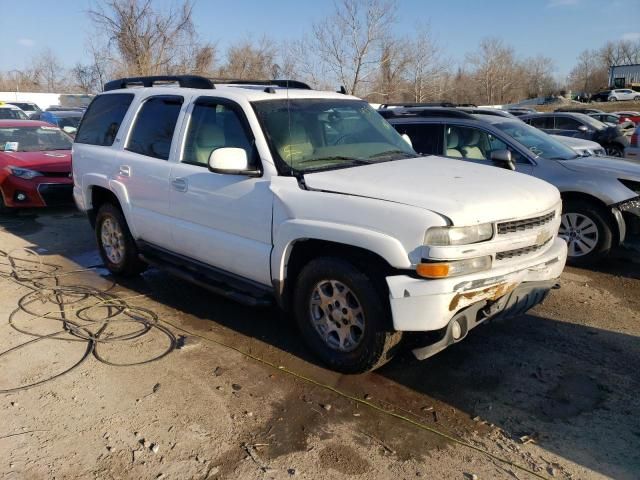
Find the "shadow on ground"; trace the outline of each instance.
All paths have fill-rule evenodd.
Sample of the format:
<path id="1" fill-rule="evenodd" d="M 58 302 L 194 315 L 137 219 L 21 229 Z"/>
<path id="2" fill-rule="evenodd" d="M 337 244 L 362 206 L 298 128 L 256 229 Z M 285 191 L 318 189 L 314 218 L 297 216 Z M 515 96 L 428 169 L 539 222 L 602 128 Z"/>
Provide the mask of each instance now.
<path id="1" fill-rule="evenodd" d="M 150 270 L 140 278 L 119 282 L 122 286 L 146 295 L 160 304 L 159 310 L 170 312 L 171 320 L 192 331 L 211 334 L 226 343 L 361 397 L 367 396 L 387 408 L 409 412 L 435 426 L 464 436 L 478 428 L 475 416 L 499 427 L 516 439 L 525 436 L 532 438 L 544 449 L 608 476 L 634 476 L 640 469 L 640 449 L 629 447 L 640 444 L 640 338 L 634 336 L 533 315 L 503 323 L 492 323 L 478 328 L 464 341 L 425 361 L 417 363 L 409 353 L 402 354 L 378 372 L 357 376 L 342 376 L 321 368 L 305 348 L 292 322 L 274 309 L 252 309 L 237 305 L 157 270 Z M 10 220 L 16 224 L 0 222 L 0 228 L 21 236 L 51 254 L 60 254 L 87 266 L 96 260 L 92 234 L 85 221 L 74 214 L 57 219 L 53 213 L 44 220 L 29 215 Z M 637 279 L 638 268 L 616 260 L 598 270 Z M 69 242 L 51 242 L 51 236 L 40 227 L 55 228 L 59 221 L 67 235 L 72 234 Z M 392 445 L 403 438 L 386 438 L 381 430 L 382 440 Z"/>

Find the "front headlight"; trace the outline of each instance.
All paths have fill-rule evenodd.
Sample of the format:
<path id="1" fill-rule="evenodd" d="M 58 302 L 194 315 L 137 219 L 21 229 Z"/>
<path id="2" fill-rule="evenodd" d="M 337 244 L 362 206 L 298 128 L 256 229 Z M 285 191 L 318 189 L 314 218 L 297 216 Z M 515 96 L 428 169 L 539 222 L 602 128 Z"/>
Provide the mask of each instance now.
<path id="1" fill-rule="evenodd" d="M 24 179 L 32 179 L 42 175 L 40 172 L 24 168 L 13 166 L 8 166 L 7 169 L 11 175 Z"/>
<path id="2" fill-rule="evenodd" d="M 487 223 L 466 227 L 433 227 L 427 230 L 424 240 L 424 245 L 435 246 L 465 245 L 477 243 L 491 239 L 493 235 L 493 227 L 491 223 Z"/>
<path id="3" fill-rule="evenodd" d="M 445 262 L 423 263 L 418 264 L 416 268 L 416 273 L 422 277 L 434 279 L 439 278 L 445 278 L 469 274 L 491 269 L 492 260 L 492 256 L 484 256 L 475 258 Z"/>

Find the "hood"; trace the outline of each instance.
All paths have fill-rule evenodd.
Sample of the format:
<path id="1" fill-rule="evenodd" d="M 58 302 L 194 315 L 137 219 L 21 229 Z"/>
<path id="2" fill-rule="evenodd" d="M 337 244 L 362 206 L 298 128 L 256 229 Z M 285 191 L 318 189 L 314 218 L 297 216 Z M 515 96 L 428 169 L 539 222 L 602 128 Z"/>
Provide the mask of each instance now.
<path id="1" fill-rule="evenodd" d="M 574 148 L 574 147 L 582 149 L 602 149 L 602 146 L 596 142 L 580 138 L 563 136 L 557 135 L 550 135 L 555 139 L 561 142 L 570 147 Z"/>
<path id="2" fill-rule="evenodd" d="M 568 169 L 578 172 L 604 176 L 613 176 L 640 181 L 640 164 L 636 161 L 628 159 L 623 159 L 611 157 L 587 157 L 572 160 L 560 161 L 559 163 Z"/>
<path id="3" fill-rule="evenodd" d="M 71 171 L 71 151 L 67 150 L 55 150 L 53 151 L 21 152 L 12 152 L 4 151 L 0 152 L 0 168 L 8 165 L 12 165 L 31 169 L 45 172 L 49 171 L 64 172 Z"/>
<path id="4" fill-rule="evenodd" d="M 308 174 L 304 176 L 307 187 L 318 190 L 378 199 L 414 206 L 435 212 L 450 219 L 454 225 L 471 225 L 480 223 L 525 218 L 550 210 L 560 199 L 558 190 L 550 184 L 530 176 L 499 168 L 462 161 L 430 156 Z"/>

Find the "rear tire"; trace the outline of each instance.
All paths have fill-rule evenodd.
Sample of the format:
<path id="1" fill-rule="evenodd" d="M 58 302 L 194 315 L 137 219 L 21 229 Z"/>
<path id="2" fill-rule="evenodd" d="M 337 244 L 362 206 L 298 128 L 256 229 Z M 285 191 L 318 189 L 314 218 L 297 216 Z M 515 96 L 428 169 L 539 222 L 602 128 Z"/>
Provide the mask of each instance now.
<path id="1" fill-rule="evenodd" d="M 380 367 L 392 359 L 403 333 L 391 331 L 388 326 L 389 310 L 386 299 L 375 286 L 374 280 L 351 263 L 339 258 L 323 257 L 311 261 L 302 270 L 296 280 L 293 301 L 293 313 L 299 328 L 307 344 L 331 369 L 344 373 L 363 373 Z"/>
<path id="2" fill-rule="evenodd" d="M 136 276 L 145 270 L 148 266 L 139 258 L 137 247 L 128 227 L 122 211 L 111 203 L 105 203 L 99 209 L 96 217 L 95 230 L 100 255 L 105 266 L 112 274 L 127 277 Z"/>
<path id="3" fill-rule="evenodd" d="M 567 242 L 569 249 L 568 263 L 575 266 L 587 266 L 596 264 L 608 255 L 613 245 L 614 233 L 614 228 L 605 209 L 593 202 L 569 200 L 564 202 L 559 236 Z"/>

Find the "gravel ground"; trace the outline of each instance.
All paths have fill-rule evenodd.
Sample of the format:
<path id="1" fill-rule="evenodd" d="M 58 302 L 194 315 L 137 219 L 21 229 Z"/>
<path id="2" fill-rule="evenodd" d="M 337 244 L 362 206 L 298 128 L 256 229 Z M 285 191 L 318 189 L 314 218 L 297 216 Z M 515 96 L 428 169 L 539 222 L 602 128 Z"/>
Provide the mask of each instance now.
<path id="1" fill-rule="evenodd" d="M 11 317 L 14 327 L 43 336 L 58 331 L 62 323 L 49 319 L 59 315 L 49 297 L 7 279 L 0 257 L 0 353 L 24 344 L 0 357 L 0 391 L 40 382 L 36 387 L 0 394 L 0 479 L 99 478 L 200 479 L 247 478 L 506 479 L 539 478 L 513 465 L 521 466 L 545 478 L 599 479 L 604 478 L 636 479 L 640 477 L 640 267 L 623 254 L 594 271 L 567 268 L 559 289 L 527 316 L 509 322 L 489 324 L 473 331 L 467 339 L 433 358 L 417 363 L 408 352 L 375 373 L 347 377 L 325 370 L 305 350 L 291 321 L 270 309 L 248 309 L 152 269 L 136 280 L 114 282 L 100 267 L 88 221 L 73 211 L 60 210 L 0 219 L 0 251 L 26 247 L 39 251 L 43 261 L 64 270 L 93 269 L 59 276 L 59 284 L 74 287 L 66 290 L 67 315 L 83 318 L 82 335 L 94 334 L 104 325 L 96 319 L 112 316 L 99 345 L 83 360 L 90 342 L 65 333 L 23 345 L 35 337 L 16 331 L 8 322 L 22 297 L 30 316 L 21 311 Z M 127 341 L 127 336 L 142 325 L 147 327 L 141 336 Z M 130 316 L 123 322 L 121 303 L 126 302 Z M 85 308 L 109 297 L 100 307 Z"/>

